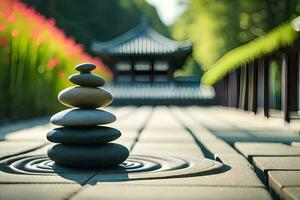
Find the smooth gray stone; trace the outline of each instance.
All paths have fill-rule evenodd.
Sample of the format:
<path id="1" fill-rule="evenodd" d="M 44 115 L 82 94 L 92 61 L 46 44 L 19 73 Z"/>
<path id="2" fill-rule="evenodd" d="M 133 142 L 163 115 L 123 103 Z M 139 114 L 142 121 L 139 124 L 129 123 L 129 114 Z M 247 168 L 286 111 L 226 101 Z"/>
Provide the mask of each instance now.
<path id="1" fill-rule="evenodd" d="M 47 134 L 47 139 L 52 142 L 56 143 L 60 143 L 73 145 L 77 144 L 78 145 L 91 145 L 102 144 L 110 142 L 115 140 L 121 136 L 121 132 L 118 130 L 113 128 L 101 126 L 98 126 L 94 127 L 88 127 L 84 128 L 76 127 L 77 128 L 71 127 L 67 127 L 57 128 L 51 131 Z"/>
<path id="2" fill-rule="evenodd" d="M 129 155 L 129 152 L 127 148 L 119 144 L 112 143 L 108 143 L 101 146 L 95 147 L 71 146 L 60 144 L 58 144 L 48 149 L 48 155 L 50 159 L 61 165 L 78 168 L 104 167 L 111 167 L 119 165 L 127 159 Z"/>
<path id="3" fill-rule="evenodd" d="M 101 77 L 95 74 L 86 73 L 84 74 L 73 74 L 69 77 L 69 81 L 77 85 L 83 86 L 94 87 L 99 87 L 104 85 L 105 84 L 105 80 Z"/>
<path id="4" fill-rule="evenodd" d="M 105 84 L 105 80 L 100 76 L 99 76 L 96 74 L 73 74 L 69 77 L 69 81 L 70 81 L 75 84 L 78 85 L 92 87 L 99 87 L 104 85 Z"/>
<path id="5" fill-rule="evenodd" d="M 60 92 L 58 96 L 58 100 L 63 104 L 70 107 L 89 108 L 96 108 L 105 106 L 109 105 L 112 101 L 113 99 L 112 95 L 108 92 L 102 89 L 98 88 L 84 87 L 77 86 L 75 87 L 71 87 L 67 88 Z"/>
<path id="6" fill-rule="evenodd" d="M 56 125 L 63 126 L 94 126 L 98 125 L 111 123 L 115 121 L 116 119 L 115 115 L 112 114 L 103 110 L 97 109 L 68 109 L 57 113 L 50 118 L 50 122 Z"/>
<path id="7" fill-rule="evenodd" d="M 82 64 L 77 64 L 79 65 L 75 66 L 75 70 L 76 70 L 83 73 L 88 73 L 96 68 L 96 65 L 95 65 L 91 63 L 80 63 Z"/>

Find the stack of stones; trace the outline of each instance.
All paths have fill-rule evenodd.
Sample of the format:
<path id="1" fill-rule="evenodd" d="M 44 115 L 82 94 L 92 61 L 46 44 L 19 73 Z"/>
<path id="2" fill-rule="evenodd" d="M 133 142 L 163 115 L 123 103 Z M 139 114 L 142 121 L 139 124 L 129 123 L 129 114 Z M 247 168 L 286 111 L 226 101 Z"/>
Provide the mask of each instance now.
<path id="1" fill-rule="evenodd" d="M 105 83 L 104 79 L 97 75 L 90 72 L 96 68 L 94 64 L 85 63 L 76 66 L 75 69 L 81 73 L 69 76 L 69 81 L 79 86 L 67 88 L 59 93 L 58 98 L 61 103 L 67 106 L 75 108 L 65 110 L 55 114 L 50 119 L 51 123 L 62 127 L 56 128 L 47 134 L 47 139 L 52 142 L 59 143 L 48 149 L 48 157 L 56 163 L 61 165 L 78 168 L 105 167 L 111 167 L 116 166 L 126 160 L 129 154 L 128 149 L 120 144 L 110 143 L 120 137 L 121 133 L 116 129 L 109 127 L 101 126 L 110 123 L 117 119 L 113 114 L 97 108 L 109 105 L 113 99 L 110 93 L 98 87 L 102 87 Z"/>

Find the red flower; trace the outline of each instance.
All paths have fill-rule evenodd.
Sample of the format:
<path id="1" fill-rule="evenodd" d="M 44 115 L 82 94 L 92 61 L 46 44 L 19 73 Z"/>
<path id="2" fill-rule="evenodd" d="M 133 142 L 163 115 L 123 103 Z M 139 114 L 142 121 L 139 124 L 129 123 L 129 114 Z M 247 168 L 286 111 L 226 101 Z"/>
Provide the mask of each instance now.
<path id="1" fill-rule="evenodd" d="M 0 32 L 4 30 L 5 29 L 5 25 L 0 23 Z"/>
<path id="2" fill-rule="evenodd" d="M 15 29 L 11 32 L 11 36 L 14 38 L 18 36 L 19 35 L 19 31 Z"/>
<path id="3" fill-rule="evenodd" d="M 44 38 L 43 37 L 39 35 L 37 38 L 37 44 L 40 45 L 44 42 Z"/>
<path id="4" fill-rule="evenodd" d="M 38 33 L 41 31 L 37 28 L 36 28 L 32 30 L 30 35 L 32 39 L 33 38 L 34 38 L 38 36 Z"/>
<path id="5" fill-rule="evenodd" d="M 2 38 L 1 40 L 0 38 L 0 46 L 7 46 L 9 42 L 10 41 L 6 38 Z"/>
<path id="6" fill-rule="evenodd" d="M 64 79 L 65 77 L 65 72 L 62 70 L 60 70 L 58 74 L 58 76 L 60 79 Z"/>
<path id="7" fill-rule="evenodd" d="M 49 61 L 47 65 L 47 66 L 50 70 L 57 66 L 59 63 L 59 58 L 58 57 L 54 57 L 50 60 Z"/>
<path id="8" fill-rule="evenodd" d="M 7 21 L 12 23 L 16 21 L 14 20 L 16 20 L 14 15 L 12 14 L 7 17 Z"/>

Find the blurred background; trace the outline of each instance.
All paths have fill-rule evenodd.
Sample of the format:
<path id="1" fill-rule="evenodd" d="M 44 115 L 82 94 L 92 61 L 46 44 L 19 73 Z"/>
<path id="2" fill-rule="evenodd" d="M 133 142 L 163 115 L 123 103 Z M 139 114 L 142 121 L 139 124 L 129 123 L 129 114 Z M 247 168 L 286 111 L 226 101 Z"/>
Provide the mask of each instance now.
<path id="1" fill-rule="evenodd" d="M 64 0 L 1 0 L 0 7 L 0 124 L 16 120 L 48 115 L 60 109 L 60 105 L 56 99 L 60 90 L 70 85 L 67 77 L 74 72 L 74 65 L 83 62 L 91 62 L 97 65 L 96 72 L 107 80 L 107 89 L 112 92 L 116 100 L 114 104 L 165 104 L 188 105 L 192 104 L 207 105 L 215 103 L 214 98 L 215 93 L 212 87 L 202 85 L 200 81 L 203 74 L 227 53 L 256 39 L 266 35 L 275 28 L 296 18 L 300 12 L 300 0 L 137 0 Z M 270 65 L 271 84 L 273 89 L 271 93 L 274 108 L 280 109 L 281 98 L 280 55 L 274 58 Z"/>

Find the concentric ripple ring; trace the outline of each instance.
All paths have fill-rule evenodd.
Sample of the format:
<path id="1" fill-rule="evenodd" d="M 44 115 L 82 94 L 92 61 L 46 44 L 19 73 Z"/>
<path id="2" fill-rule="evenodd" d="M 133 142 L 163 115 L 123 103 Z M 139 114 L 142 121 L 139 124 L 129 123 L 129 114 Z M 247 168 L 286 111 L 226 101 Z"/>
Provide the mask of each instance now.
<path id="1" fill-rule="evenodd" d="M 124 162 L 117 167 L 113 168 L 99 169 L 73 169 L 57 165 L 45 155 L 25 156 L 20 155 L 0 160 L 0 170 L 9 173 L 17 174 L 40 175 L 48 175 L 80 173 L 94 173 L 101 177 L 101 179 L 108 180 L 108 179 L 113 181 L 124 180 L 124 176 L 125 174 L 128 180 L 151 179 L 167 178 L 182 177 L 180 176 L 188 177 L 206 173 L 218 169 L 222 167 L 222 163 L 212 160 L 204 158 L 186 158 L 170 156 L 137 155 L 132 155 Z"/>

